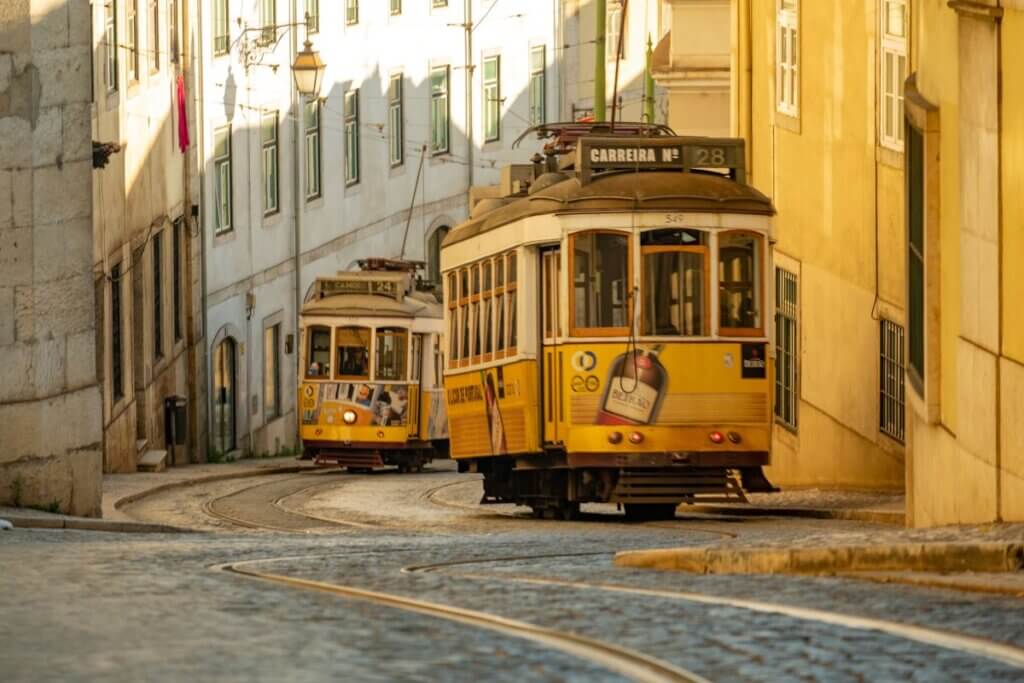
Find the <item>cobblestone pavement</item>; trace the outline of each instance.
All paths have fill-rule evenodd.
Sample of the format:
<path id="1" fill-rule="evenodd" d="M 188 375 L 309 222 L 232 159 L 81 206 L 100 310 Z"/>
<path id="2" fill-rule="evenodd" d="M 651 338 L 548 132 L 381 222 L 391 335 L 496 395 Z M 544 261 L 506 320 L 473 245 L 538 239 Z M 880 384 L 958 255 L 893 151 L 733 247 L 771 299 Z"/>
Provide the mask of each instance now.
<path id="1" fill-rule="evenodd" d="M 882 528 L 851 521 L 751 519 L 690 515 L 673 522 L 626 524 L 608 508 L 596 508 L 585 523 L 531 520 L 507 508 L 474 510 L 473 487 L 442 468 L 419 476 L 308 474 L 309 488 L 303 489 L 293 474 L 214 484 L 154 500 L 128 511 L 166 522 L 204 519 L 203 505 L 218 500 L 240 516 L 264 520 L 270 507 L 292 516 L 304 512 L 363 525 L 340 527 L 313 523 L 300 534 L 245 530 L 206 520 L 213 533 L 178 535 L 126 535 L 71 531 L 19 530 L 0 532 L 0 665 L 4 680 L 323 680 L 622 680 L 606 669 L 560 651 L 498 633 L 368 603 L 265 583 L 214 569 L 219 564 L 265 559 L 251 568 L 484 611 L 632 648 L 717 681 L 1020 680 L 1022 671 L 995 659 L 874 631 L 661 596 L 516 582 L 527 577 L 750 599 L 920 625 L 1024 647 L 1024 600 L 829 578 L 778 576 L 701 576 L 613 568 L 611 557 L 616 550 L 788 539 L 834 532 L 870 536 Z M 403 572 L 401 568 L 455 562 L 432 571 Z"/>

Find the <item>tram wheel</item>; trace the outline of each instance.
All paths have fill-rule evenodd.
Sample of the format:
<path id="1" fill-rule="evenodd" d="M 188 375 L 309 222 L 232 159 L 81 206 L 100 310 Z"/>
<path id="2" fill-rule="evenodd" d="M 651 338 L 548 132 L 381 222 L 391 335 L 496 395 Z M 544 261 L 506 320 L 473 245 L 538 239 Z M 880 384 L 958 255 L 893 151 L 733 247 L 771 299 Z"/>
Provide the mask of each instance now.
<path id="1" fill-rule="evenodd" d="M 635 521 L 647 521 L 670 520 L 675 518 L 676 504 L 650 504 L 628 503 L 624 505 L 626 520 Z"/>

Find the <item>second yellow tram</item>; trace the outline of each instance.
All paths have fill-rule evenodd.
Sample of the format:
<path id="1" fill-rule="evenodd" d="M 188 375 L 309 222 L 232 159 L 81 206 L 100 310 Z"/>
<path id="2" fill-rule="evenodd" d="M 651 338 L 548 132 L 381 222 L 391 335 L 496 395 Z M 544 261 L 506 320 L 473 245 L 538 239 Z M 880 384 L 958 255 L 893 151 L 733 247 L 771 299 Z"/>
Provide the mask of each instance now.
<path id="1" fill-rule="evenodd" d="M 551 140 L 532 163 L 504 168 L 501 185 L 473 207 L 470 220 L 454 228 L 443 243 L 441 260 L 445 283 L 445 390 L 451 435 L 451 454 L 462 470 L 483 473 L 485 501 L 530 505 L 538 515 L 572 518 L 584 502 L 622 503 L 628 516 L 645 519 L 671 517 L 680 502 L 744 500 L 744 490 L 771 489 L 760 468 L 770 462 L 772 397 L 770 248 L 773 208 L 767 197 L 744 183 L 742 140 L 675 137 L 663 128 L 640 125 L 625 126 L 629 134 L 596 131 L 589 125 L 562 124 L 538 130 Z"/>

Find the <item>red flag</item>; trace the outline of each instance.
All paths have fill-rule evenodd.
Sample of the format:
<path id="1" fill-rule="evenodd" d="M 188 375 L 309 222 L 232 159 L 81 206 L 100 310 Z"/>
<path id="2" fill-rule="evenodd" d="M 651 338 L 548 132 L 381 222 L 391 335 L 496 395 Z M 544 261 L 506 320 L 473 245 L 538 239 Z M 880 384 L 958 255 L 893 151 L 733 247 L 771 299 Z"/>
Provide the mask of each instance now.
<path id="1" fill-rule="evenodd" d="M 187 150 L 190 144 L 190 140 L 186 112 L 185 85 L 183 76 L 179 75 L 177 81 L 178 119 L 178 141 L 180 150 L 184 154 Z"/>

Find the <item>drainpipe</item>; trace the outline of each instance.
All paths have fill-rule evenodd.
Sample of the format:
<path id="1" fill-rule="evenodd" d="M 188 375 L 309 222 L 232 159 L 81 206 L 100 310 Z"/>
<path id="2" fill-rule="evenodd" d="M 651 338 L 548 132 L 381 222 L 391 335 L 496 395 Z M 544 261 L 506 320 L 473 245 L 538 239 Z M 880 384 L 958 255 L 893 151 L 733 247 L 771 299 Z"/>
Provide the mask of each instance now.
<path id="1" fill-rule="evenodd" d="M 606 36 L 607 0 L 595 0 L 595 60 L 593 117 L 595 122 L 602 122 L 606 120 Z"/>
<path id="2" fill-rule="evenodd" d="M 201 391 L 205 398 L 206 408 L 205 414 L 207 451 L 213 432 L 213 417 L 211 383 L 212 376 L 209 329 L 208 299 L 207 256 L 205 223 L 207 202 L 206 197 L 205 151 L 204 62 L 203 13 L 198 12 L 196 22 L 197 44 L 196 57 L 197 62 L 196 75 L 196 87 L 193 96 L 196 103 L 196 118 L 195 122 L 196 140 L 195 150 L 200 199 L 200 214 L 196 220 L 198 225 L 200 250 L 200 277 L 202 320 L 202 353 L 204 373 L 204 386 Z M 191 42 L 186 36 L 188 22 L 183 30 L 182 55 L 183 60 L 191 56 L 190 49 Z M 200 461 L 205 463 L 206 453 L 200 453 Z M 185 2 L 183 7 L 190 8 L 190 3 Z"/>
<path id="3" fill-rule="evenodd" d="M 465 56 L 465 93 L 467 152 L 467 207 L 468 205 L 468 190 L 473 187 L 474 177 L 474 156 L 473 107 L 472 94 L 474 75 L 472 36 L 473 31 L 472 10 L 472 4 L 471 0 L 466 0 L 464 4 Z"/>
<path id="4" fill-rule="evenodd" d="M 302 114 L 297 87 L 292 79 L 290 89 L 294 123 L 294 139 L 292 159 L 293 165 L 293 263 L 295 290 L 294 295 L 294 342 L 292 350 L 294 357 L 294 368 L 293 377 L 298 378 L 300 370 L 299 363 L 300 353 L 298 347 L 300 340 L 300 315 L 303 299 L 303 292 L 301 286 L 301 240 L 302 208 L 300 151 L 302 147 Z M 292 26 L 290 32 L 290 55 L 295 55 L 299 49 L 297 20 L 298 10 L 295 3 L 290 3 L 290 22 Z M 295 445 L 299 445 L 298 418 L 298 385 L 293 393 L 293 398 L 296 402 L 295 410 L 296 418 L 294 425 Z"/>

